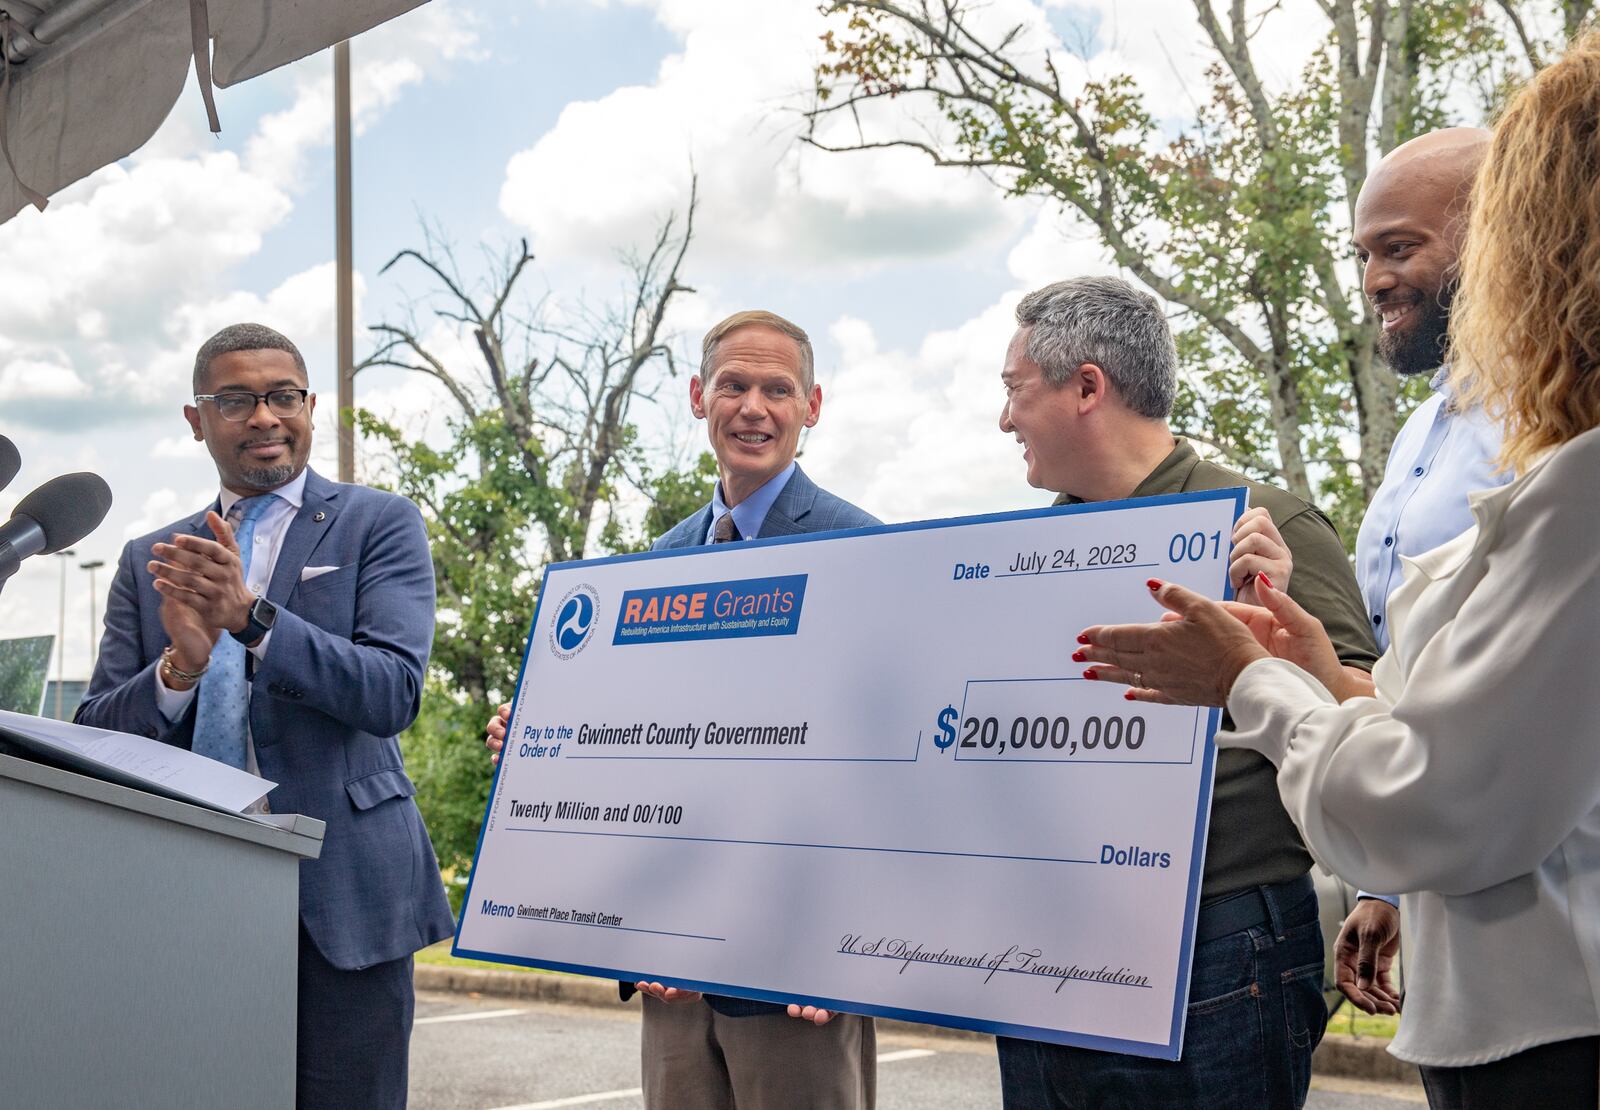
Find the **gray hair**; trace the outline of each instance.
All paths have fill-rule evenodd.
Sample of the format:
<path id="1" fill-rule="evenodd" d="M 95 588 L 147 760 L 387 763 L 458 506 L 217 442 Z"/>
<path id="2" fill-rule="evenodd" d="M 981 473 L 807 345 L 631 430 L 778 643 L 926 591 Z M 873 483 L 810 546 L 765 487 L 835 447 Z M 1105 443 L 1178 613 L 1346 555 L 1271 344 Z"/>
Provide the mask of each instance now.
<path id="1" fill-rule="evenodd" d="M 293 342 L 274 329 L 255 323 L 237 323 L 223 328 L 204 343 L 196 355 L 193 372 L 192 387 L 197 394 L 205 389 L 206 375 L 212 361 L 221 355 L 241 351 L 266 350 L 279 350 L 291 355 L 297 368 L 303 375 L 307 374 L 306 364 L 300 352 Z"/>
<path id="2" fill-rule="evenodd" d="M 708 386 L 716 368 L 718 349 L 722 340 L 733 331 L 750 326 L 764 326 L 777 331 L 793 340 L 797 346 L 800 358 L 799 372 L 803 389 L 808 395 L 814 384 L 814 355 L 812 345 L 804 329 L 777 314 L 763 310 L 748 310 L 736 313 L 715 324 L 704 336 L 700 372 L 702 386 Z"/>
<path id="3" fill-rule="evenodd" d="M 1177 356 L 1173 338 L 1159 301 L 1118 277 L 1084 277 L 1055 283 L 1025 295 L 1015 311 L 1019 326 L 1031 328 L 1026 344 L 1026 355 L 1040 366 L 1043 378 L 1052 385 L 1063 385 L 1083 363 L 1099 366 L 1130 409 L 1144 417 L 1163 420 L 1172 412 L 1176 389 Z"/>

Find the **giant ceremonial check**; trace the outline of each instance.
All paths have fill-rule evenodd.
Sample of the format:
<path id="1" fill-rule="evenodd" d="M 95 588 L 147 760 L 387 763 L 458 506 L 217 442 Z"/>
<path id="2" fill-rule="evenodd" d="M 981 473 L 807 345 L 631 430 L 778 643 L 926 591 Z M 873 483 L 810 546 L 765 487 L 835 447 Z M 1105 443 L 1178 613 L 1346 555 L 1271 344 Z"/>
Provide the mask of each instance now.
<path id="1" fill-rule="evenodd" d="M 1145 580 L 1157 575 L 1218 599 L 1225 594 L 1231 530 L 1246 497 L 1237 489 L 707 547 L 556 565 L 546 575 L 456 941 L 458 955 L 776 1001 L 789 1001 L 1171 1059 L 1179 1056 L 1211 786 L 1216 710 L 1128 702 L 1121 686 L 1084 680 L 1070 657 L 1085 626 L 1160 618 Z"/>

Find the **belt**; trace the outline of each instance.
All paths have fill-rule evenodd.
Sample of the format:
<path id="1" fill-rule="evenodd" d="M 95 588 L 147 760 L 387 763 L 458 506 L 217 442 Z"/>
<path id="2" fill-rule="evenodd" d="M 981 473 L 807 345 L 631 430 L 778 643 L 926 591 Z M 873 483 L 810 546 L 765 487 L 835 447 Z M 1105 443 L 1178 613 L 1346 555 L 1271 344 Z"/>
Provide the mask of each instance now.
<path id="1" fill-rule="evenodd" d="M 1203 943 L 1254 927 L 1268 925 L 1273 917 L 1268 898 L 1276 900 L 1280 915 L 1314 894 L 1316 890 L 1311 875 L 1307 873 L 1297 878 L 1281 883 L 1247 888 L 1201 905 L 1198 912 L 1195 943 Z"/>

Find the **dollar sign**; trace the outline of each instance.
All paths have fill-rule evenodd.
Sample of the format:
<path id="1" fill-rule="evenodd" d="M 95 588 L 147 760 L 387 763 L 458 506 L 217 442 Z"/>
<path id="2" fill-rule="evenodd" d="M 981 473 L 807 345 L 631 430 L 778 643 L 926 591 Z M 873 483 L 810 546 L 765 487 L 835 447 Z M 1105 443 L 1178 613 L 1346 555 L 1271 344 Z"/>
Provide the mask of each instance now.
<path id="1" fill-rule="evenodd" d="M 956 742 L 956 729 L 955 724 L 959 715 L 955 707 L 951 704 L 939 712 L 937 719 L 937 723 L 940 734 L 935 740 L 935 744 L 941 751 L 946 750 Z"/>

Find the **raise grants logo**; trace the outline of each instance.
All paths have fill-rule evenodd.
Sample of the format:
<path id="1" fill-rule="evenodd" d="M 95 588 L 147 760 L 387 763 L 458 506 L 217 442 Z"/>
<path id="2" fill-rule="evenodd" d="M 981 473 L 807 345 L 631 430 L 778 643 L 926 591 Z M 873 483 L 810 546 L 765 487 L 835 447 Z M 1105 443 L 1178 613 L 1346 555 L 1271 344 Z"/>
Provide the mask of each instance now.
<path id="1" fill-rule="evenodd" d="M 567 660 L 579 653 L 589 642 L 598 623 L 597 618 L 599 597 L 597 591 L 591 586 L 585 583 L 573 587 L 562 599 L 557 609 L 557 615 L 551 629 L 550 642 L 552 652 L 558 659 Z"/>

